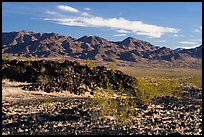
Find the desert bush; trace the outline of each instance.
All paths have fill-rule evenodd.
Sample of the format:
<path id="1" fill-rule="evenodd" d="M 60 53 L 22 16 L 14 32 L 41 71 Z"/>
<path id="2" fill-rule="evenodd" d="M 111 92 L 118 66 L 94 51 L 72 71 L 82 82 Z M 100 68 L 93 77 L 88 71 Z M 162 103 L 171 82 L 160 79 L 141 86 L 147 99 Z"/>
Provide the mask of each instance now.
<path id="1" fill-rule="evenodd" d="M 27 60 L 27 57 L 23 54 L 19 54 L 17 57 L 17 59 L 22 60 Z"/>
<path id="2" fill-rule="evenodd" d="M 24 64 L 25 68 L 26 67 L 32 66 L 32 63 L 30 61 L 26 61 Z"/>
<path id="3" fill-rule="evenodd" d="M 149 103 L 152 98 L 157 95 L 158 95 L 158 85 L 153 83 L 149 83 L 148 81 L 143 78 L 139 79 L 138 80 L 138 85 L 137 89 L 138 87 L 137 93 L 137 97 L 141 99 L 142 103 Z"/>
<path id="4" fill-rule="evenodd" d="M 36 54 L 34 55 L 35 59 L 38 59 L 38 55 Z"/>
<path id="5" fill-rule="evenodd" d="M 202 80 L 196 79 L 194 79 L 192 83 L 196 86 L 200 88 L 202 88 Z"/>
<path id="6" fill-rule="evenodd" d="M 49 82 L 49 77 L 46 75 L 39 75 L 38 77 L 38 81 L 41 83 L 45 83 Z"/>
<path id="7" fill-rule="evenodd" d="M 168 79 L 163 77 L 155 78 L 149 77 L 148 79 L 140 78 L 138 80 L 137 94 L 138 98 L 141 98 L 142 103 L 148 103 L 150 102 L 152 98 L 160 96 L 174 96 L 181 97 L 181 88 L 178 80 L 171 78 L 173 79 Z"/>
<path id="8" fill-rule="evenodd" d="M 95 65 L 93 60 L 89 58 L 86 60 L 86 64 L 91 68 L 93 68 Z"/>
<path id="9" fill-rule="evenodd" d="M 9 59 L 9 54 L 5 54 L 7 55 L 2 55 L 2 60 L 4 61 L 8 61 Z"/>
<path id="10" fill-rule="evenodd" d="M 46 69 L 45 67 L 41 67 L 40 70 L 41 73 L 43 73 L 47 70 Z"/>
<path id="11" fill-rule="evenodd" d="M 183 85 L 187 85 L 191 87 L 194 86 L 198 86 L 196 87 L 202 88 L 202 79 L 201 79 L 197 77 L 188 77 L 190 78 L 181 79 L 179 80 L 181 84 L 182 82 Z"/>
<path id="12" fill-rule="evenodd" d="M 134 109 L 136 106 L 135 100 L 130 97 L 130 96 L 123 94 L 123 96 L 121 95 L 117 95 L 114 90 L 108 89 L 104 89 L 106 90 L 100 90 L 96 91 L 93 98 L 96 103 L 96 108 L 98 108 L 100 113 L 100 116 L 105 117 L 112 117 L 115 121 L 117 124 L 121 125 L 130 126 L 135 118 L 136 116 Z"/>
<path id="13" fill-rule="evenodd" d="M 107 79 L 105 85 L 106 85 L 106 89 L 111 90 L 112 89 L 112 85 L 109 81 L 109 79 Z"/>
<path id="14" fill-rule="evenodd" d="M 49 98 L 46 98 L 42 99 L 43 103 L 51 103 L 53 101 Z"/>

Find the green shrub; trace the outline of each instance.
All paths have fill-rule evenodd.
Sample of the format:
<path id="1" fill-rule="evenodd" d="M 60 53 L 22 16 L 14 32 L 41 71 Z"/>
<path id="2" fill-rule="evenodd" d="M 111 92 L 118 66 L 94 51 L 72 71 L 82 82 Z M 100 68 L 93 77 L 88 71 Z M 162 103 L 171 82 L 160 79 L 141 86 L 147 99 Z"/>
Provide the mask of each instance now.
<path id="1" fill-rule="evenodd" d="M 148 103 L 150 102 L 152 98 L 160 96 L 176 96 L 181 97 L 181 88 L 179 84 L 178 80 L 171 78 L 173 79 L 168 79 L 160 77 L 159 78 L 155 78 L 149 77 L 148 79 L 140 78 L 138 78 L 138 82 L 137 93 L 138 98 L 141 98 L 141 101 L 144 103 Z"/>
<path id="2" fill-rule="evenodd" d="M 46 69 L 45 67 L 41 67 L 40 72 L 43 73 L 47 70 Z"/>
<path id="3" fill-rule="evenodd" d="M 41 101 L 43 101 L 43 103 L 51 103 L 53 101 L 49 98 L 45 98 Z"/>
<path id="4" fill-rule="evenodd" d="M 109 81 L 109 80 L 108 78 L 105 84 L 106 85 L 106 89 L 110 89 L 111 90 L 112 89 L 112 85 Z"/>
<path id="5" fill-rule="evenodd" d="M 32 63 L 29 61 L 25 62 L 24 65 L 25 67 L 32 66 Z"/>
<path id="6" fill-rule="evenodd" d="M 34 55 L 35 59 L 38 59 L 38 55 L 36 54 Z"/>
<path id="7" fill-rule="evenodd" d="M 116 94 L 113 90 L 109 89 L 104 89 L 106 90 L 101 90 L 95 91 L 94 98 L 95 102 L 97 102 L 96 104 L 96 108 L 99 108 L 100 112 L 100 115 L 103 117 L 113 117 L 116 123 L 120 125 L 124 125 L 129 126 L 132 124 L 132 120 L 134 120 L 136 116 L 134 109 L 136 106 L 136 104 L 134 100 L 129 96 L 125 95 L 126 96 L 116 95 Z"/>
<path id="8" fill-rule="evenodd" d="M 10 55 L 8 54 L 4 55 L 2 55 L 2 60 L 7 61 L 9 60 Z"/>
<path id="9" fill-rule="evenodd" d="M 38 81 L 42 83 L 46 83 L 49 82 L 49 77 L 47 75 L 43 76 L 44 75 L 39 75 L 38 77 Z"/>
<path id="10" fill-rule="evenodd" d="M 93 68 L 95 65 L 92 59 L 88 58 L 86 62 L 87 65 L 91 68 Z"/>

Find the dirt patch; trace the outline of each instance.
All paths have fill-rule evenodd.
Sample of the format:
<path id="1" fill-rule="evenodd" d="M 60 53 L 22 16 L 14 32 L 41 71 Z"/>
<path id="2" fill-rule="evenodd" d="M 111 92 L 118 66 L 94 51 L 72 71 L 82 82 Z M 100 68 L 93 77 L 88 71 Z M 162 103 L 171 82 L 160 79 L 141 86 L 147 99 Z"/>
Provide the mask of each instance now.
<path id="1" fill-rule="evenodd" d="M 88 93 L 82 95 L 78 95 L 72 94 L 68 91 L 66 91 L 58 93 L 47 93 L 41 90 L 37 91 L 22 90 L 22 88 L 21 87 L 25 85 L 29 85 L 32 83 L 20 82 L 16 82 L 14 81 L 12 82 L 8 80 L 3 80 L 2 83 L 2 101 L 12 102 L 15 101 L 15 102 L 23 100 L 33 100 L 37 99 L 54 98 L 78 98 L 91 97 L 93 96 Z"/>

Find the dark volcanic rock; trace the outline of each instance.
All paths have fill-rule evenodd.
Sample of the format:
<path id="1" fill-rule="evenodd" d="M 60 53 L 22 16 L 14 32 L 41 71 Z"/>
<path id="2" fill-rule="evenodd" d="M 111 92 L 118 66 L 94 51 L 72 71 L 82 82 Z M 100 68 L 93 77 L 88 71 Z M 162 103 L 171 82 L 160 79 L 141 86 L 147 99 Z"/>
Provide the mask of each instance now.
<path id="1" fill-rule="evenodd" d="M 182 103 L 183 100 L 179 101 L 183 104 L 177 107 L 173 107 L 173 105 L 168 102 L 166 107 L 161 103 L 150 103 L 144 108 L 136 106 L 136 110 L 137 116 L 132 122 L 133 126 L 127 125 L 127 126 L 119 124 L 116 121 L 108 119 L 107 117 L 103 117 L 98 113 L 98 109 L 95 109 L 85 104 L 89 104 L 93 101 L 91 98 L 79 99 L 63 98 L 57 97 L 59 98 L 53 98 L 51 103 L 43 103 L 42 101 L 34 99 L 25 101 L 5 103 L 4 101 L 2 104 L 2 135 L 13 135 L 19 134 L 23 135 L 27 134 L 32 135 L 89 135 L 202 135 L 202 107 L 199 105 Z M 167 96 L 166 98 L 169 99 L 176 100 L 172 98 Z M 164 98 L 166 97 L 158 98 L 158 100 L 166 99 Z"/>
<path id="2" fill-rule="evenodd" d="M 24 86 L 23 89 L 33 90 L 37 90 L 41 89 L 47 92 L 61 92 L 66 90 L 79 95 L 89 91 L 92 96 L 94 94 L 93 90 L 100 88 L 106 89 L 107 88 L 111 88 L 117 91 L 124 90 L 132 94 L 135 94 L 134 87 L 137 83 L 137 79 L 122 73 L 122 72 L 117 70 L 115 71 L 111 70 L 107 70 L 106 67 L 102 66 L 95 67 L 91 69 L 86 65 L 81 65 L 76 62 L 65 61 L 61 63 L 53 61 L 40 60 L 38 61 L 21 61 L 14 60 L 10 61 L 3 61 L 2 64 L 2 77 L 7 79 L 14 80 L 24 82 L 24 81 L 29 82 L 34 84 L 28 86 Z"/>

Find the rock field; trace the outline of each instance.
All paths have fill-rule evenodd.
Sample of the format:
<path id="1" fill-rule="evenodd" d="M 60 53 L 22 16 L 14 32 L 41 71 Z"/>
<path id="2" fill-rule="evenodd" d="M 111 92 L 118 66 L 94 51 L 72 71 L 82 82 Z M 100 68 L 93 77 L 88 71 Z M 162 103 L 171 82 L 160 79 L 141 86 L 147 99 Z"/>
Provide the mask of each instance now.
<path id="1" fill-rule="evenodd" d="M 103 88 L 105 89 L 110 87 L 118 92 L 122 89 L 134 95 L 136 93 L 133 85 L 137 84 L 137 79 L 124 74 L 120 71 L 116 70 L 109 70 L 101 66 L 91 68 L 85 65 L 80 65 L 76 62 L 72 62 L 66 61 L 61 63 L 52 61 L 44 61 L 46 60 L 28 62 L 15 60 L 11 61 L 3 61 L 2 66 L 2 79 L 8 79 L 12 82 L 2 82 L 2 135 L 88 135 L 202 135 L 202 89 L 194 87 L 183 87 L 183 98 L 178 98 L 171 96 L 164 96 L 153 98 L 149 104 L 137 104 L 134 110 L 135 117 L 128 126 L 119 124 L 111 117 L 104 117 L 100 115 L 99 109 L 90 105 L 94 102 L 93 96 L 95 91 L 99 88 Z M 89 92 L 88 96 L 83 95 Z M 21 82 L 25 82 L 22 84 L 18 84 Z M 64 94 L 69 92 L 71 94 Z"/>
<path id="2" fill-rule="evenodd" d="M 113 71 L 114 70 L 108 70 L 105 66 L 100 66 L 91 68 L 86 65 L 81 65 L 77 62 L 65 61 L 61 63 L 54 61 L 48 61 L 44 60 L 36 61 L 19 61 L 15 60 L 9 61 L 4 61 L 3 59 L 2 66 L 2 74 L 3 74 L 2 78 L 6 78 L 12 80 L 23 82 L 32 82 L 32 84 L 28 86 L 23 86 L 23 90 L 42 90 L 49 93 L 52 92 L 61 92 L 66 90 L 78 95 L 82 94 L 85 92 L 92 92 L 96 89 L 101 88 L 111 88 L 116 91 L 120 91 L 122 89 L 134 94 L 134 89 L 133 85 L 137 84 L 137 79 L 130 76 L 122 73 L 123 72 L 117 70 Z"/>
<path id="3" fill-rule="evenodd" d="M 86 105 L 92 100 L 88 98 L 59 98 L 52 98 L 51 101 L 47 103 L 42 101 L 42 99 L 29 100 L 25 101 L 10 102 L 4 101 L 2 104 L 3 107 L 2 112 L 2 135 L 15 134 L 35 134 L 39 135 L 52 134 L 56 135 L 57 134 L 76 135 L 80 134 L 85 135 L 138 135 L 169 135 L 173 134 L 190 135 L 202 135 L 202 105 L 198 102 L 187 102 L 181 99 L 178 104 L 177 100 L 170 97 L 163 97 L 157 98 L 148 105 L 141 106 L 134 109 L 137 114 L 137 118 L 132 121 L 133 126 L 122 126 L 117 124 L 113 119 L 101 117 L 98 115 L 98 111 L 95 111 L 91 108 Z M 169 99 L 169 102 L 164 101 Z"/>

